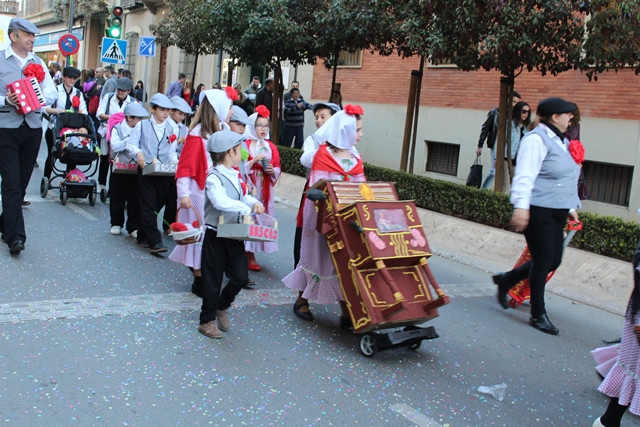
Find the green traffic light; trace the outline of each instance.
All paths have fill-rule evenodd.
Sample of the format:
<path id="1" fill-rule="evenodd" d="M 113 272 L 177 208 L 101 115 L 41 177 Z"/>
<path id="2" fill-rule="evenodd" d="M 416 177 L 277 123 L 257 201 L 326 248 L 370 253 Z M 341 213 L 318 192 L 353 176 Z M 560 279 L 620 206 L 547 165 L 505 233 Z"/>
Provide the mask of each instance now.
<path id="1" fill-rule="evenodd" d="M 111 38 L 116 38 L 116 39 L 120 38 L 121 34 L 121 30 L 120 27 L 112 26 L 108 29 L 108 36 Z"/>

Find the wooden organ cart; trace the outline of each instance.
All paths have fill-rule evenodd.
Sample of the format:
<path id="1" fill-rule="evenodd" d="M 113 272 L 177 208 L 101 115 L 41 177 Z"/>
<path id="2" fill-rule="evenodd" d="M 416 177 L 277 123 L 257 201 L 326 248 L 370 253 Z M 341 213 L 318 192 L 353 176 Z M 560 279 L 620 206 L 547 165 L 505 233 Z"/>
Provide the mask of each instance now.
<path id="1" fill-rule="evenodd" d="M 434 327 L 422 327 L 416 326 L 438 316 L 438 308 L 450 302 L 436 281 L 427 262 L 431 252 L 414 202 L 399 200 L 393 183 L 379 182 L 362 183 L 338 181 L 331 182 L 319 181 L 307 195 L 312 200 L 316 200 L 318 213 L 317 230 L 325 236 L 356 334 L 360 332 L 360 351 L 369 358 L 378 350 L 401 347 L 417 349 L 423 340 L 438 337 Z M 393 328 L 392 332 L 375 332 L 376 330 Z"/>

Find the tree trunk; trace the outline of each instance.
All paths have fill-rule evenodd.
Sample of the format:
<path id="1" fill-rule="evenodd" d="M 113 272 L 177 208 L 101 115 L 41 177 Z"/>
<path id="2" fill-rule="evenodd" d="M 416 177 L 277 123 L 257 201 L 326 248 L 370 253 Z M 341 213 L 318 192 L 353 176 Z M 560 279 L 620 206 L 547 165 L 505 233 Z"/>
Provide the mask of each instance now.
<path id="1" fill-rule="evenodd" d="M 414 107 L 414 111 L 413 132 L 411 146 L 411 152 L 409 162 L 409 172 L 413 173 L 414 160 L 417 140 L 417 130 L 419 118 L 420 103 L 422 82 L 424 67 L 425 58 L 421 54 L 420 63 L 419 74 L 417 84 Z"/>
<path id="2" fill-rule="evenodd" d="M 411 139 L 411 132 L 413 120 L 413 116 L 415 112 L 416 92 L 416 88 L 420 79 L 418 70 L 412 70 L 411 75 L 407 105 L 404 133 L 401 153 L 400 170 L 405 171 L 407 170 L 407 166 Z"/>
<path id="3" fill-rule="evenodd" d="M 504 159 L 505 141 L 507 118 L 507 101 L 510 84 L 508 77 L 503 76 L 500 80 L 500 91 L 498 125 L 498 134 L 496 144 L 495 178 L 494 185 L 495 192 L 504 192 L 503 179 L 504 181 Z"/>
<path id="4" fill-rule="evenodd" d="M 271 128 L 270 139 L 274 144 L 278 144 L 280 134 L 281 116 L 280 101 L 282 97 L 282 70 L 280 61 L 277 61 L 277 64 L 274 68 L 274 85 L 273 90 L 272 113 Z"/>
<path id="5" fill-rule="evenodd" d="M 338 61 L 339 52 L 340 51 L 336 50 L 333 55 L 334 55 L 333 68 L 331 86 L 331 91 L 329 99 L 329 102 L 333 102 L 334 96 L 334 91 L 336 82 Z"/>
<path id="6" fill-rule="evenodd" d="M 191 94 L 195 93 L 194 92 L 195 79 L 197 66 L 199 56 L 199 52 L 195 54 L 195 59 L 192 73 L 191 84 Z"/>

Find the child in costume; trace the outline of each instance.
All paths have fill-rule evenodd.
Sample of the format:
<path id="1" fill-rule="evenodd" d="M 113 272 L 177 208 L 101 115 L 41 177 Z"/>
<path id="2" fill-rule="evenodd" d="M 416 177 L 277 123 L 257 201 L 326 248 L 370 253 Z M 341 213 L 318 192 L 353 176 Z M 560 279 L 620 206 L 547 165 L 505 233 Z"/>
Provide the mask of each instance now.
<path id="1" fill-rule="evenodd" d="M 249 116 L 249 123 L 246 128 L 246 145 L 249 155 L 245 164 L 251 187 L 255 190 L 255 194 L 265 207 L 265 211 L 269 216 L 274 216 L 274 193 L 273 189 L 281 174 L 280 156 L 277 148 L 269 139 L 269 110 L 263 106 L 258 106 L 255 113 Z M 261 270 L 255 259 L 255 252 L 271 253 L 278 250 L 277 242 L 257 242 L 247 241 L 245 245 L 249 269 L 256 271 Z M 256 221 L 260 223 L 260 217 Z"/>
<path id="2" fill-rule="evenodd" d="M 142 170 L 146 165 L 157 162 L 163 164 L 177 163 L 176 146 L 175 142 L 177 138 L 172 127 L 167 120 L 173 105 L 167 96 L 157 92 L 150 99 L 151 117 L 137 124 L 130 136 L 130 142 L 136 156 L 136 160 L 139 166 L 138 175 L 138 187 L 141 216 L 141 226 L 138 231 L 137 242 L 144 247 L 148 247 L 151 254 L 156 254 L 168 251 L 162 241 L 162 236 L 157 226 L 157 214 L 161 209 L 170 191 L 170 186 L 175 184 L 173 176 L 155 175 L 143 175 Z"/>
<path id="3" fill-rule="evenodd" d="M 222 331 L 228 331 L 231 326 L 227 310 L 233 302 L 236 296 L 248 281 L 248 269 L 242 241 L 217 237 L 217 227 L 220 216 L 226 213 L 248 215 L 254 212 L 259 214 L 264 212 L 264 206 L 246 191 L 246 186 L 240 178 L 237 169 L 241 161 L 241 145 L 244 140 L 243 136 L 230 131 L 223 130 L 215 133 L 207 139 L 207 149 L 211 155 L 214 166 L 206 180 L 205 199 L 205 221 L 206 229 L 202 254 L 202 294 L 203 300 L 198 330 L 209 338 L 222 338 Z M 227 285 L 222 289 L 223 274 L 229 277 Z"/>
<path id="4" fill-rule="evenodd" d="M 109 187 L 110 191 L 110 209 L 111 226 L 110 233 L 114 235 L 120 235 L 122 228 L 125 224 L 125 206 L 127 213 L 126 229 L 131 237 L 137 238 L 138 230 L 140 226 L 140 213 L 137 186 L 137 176 L 133 174 L 112 173 L 110 175 Z M 134 102 L 126 105 L 123 113 L 117 113 L 111 116 L 108 122 L 106 136 L 110 149 L 110 153 L 112 161 L 117 158 L 120 163 L 136 163 L 136 146 L 130 142 L 129 138 L 138 123 L 150 114 L 139 104 Z"/>
<path id="5" fill-rule="evenodd" d="M 194 210 L 198 212 L 200 221 L 204 221 L 205 211 L 205 182 L 208 174 L 213 167 L 211 159 L 206 150 L 207 139 L 215 133 L 221 130 L 228 130 L 229 113 L 235 93 L 230 87 L 227 91 L 214 89 L 202 91 L 199 100 L 199 107 L 191 123 L 189 134 L 185 140 L 184 147 L 178 163 L 175 186 L 177 190 L 179 212 L 176 219 L 181 223 L 190 224 L 199 219 Z M 192 292 L 201 297 L 201 264 L 202 242 L 192 244 L 176 246 L 169 256 L 170 260 L 183 264 L 193 270 L 194 279 L 192 286 Z"/>
<path id="6" fill-rule="evenodd" d="M 317 218 L 316 206 L 313 201 L 306 199 L 304 203 L 300 258 L 295 270 L 285 277 L 283 281 L 287 287 L 301 291 L 292 309 L 296 315 L 307 320 L 313 319 L 308 300 L 324 303 L 340 302 L 342 311 L 340 323 L 343 328 L 349 328 L 351 323 L 339 282 L 325 238 L 316 230 Z M 318 180 L 335 181 L 349 181 L 362 182 L 366 181 L 362 160 L 355 147 L 362 135 L 362 107 L 355 105 L 347 105 L 344 110 L 335 114 L 313 134 L 313 138 L 319 145 L 310 170 L 308 184 L 312 187 Z"/>

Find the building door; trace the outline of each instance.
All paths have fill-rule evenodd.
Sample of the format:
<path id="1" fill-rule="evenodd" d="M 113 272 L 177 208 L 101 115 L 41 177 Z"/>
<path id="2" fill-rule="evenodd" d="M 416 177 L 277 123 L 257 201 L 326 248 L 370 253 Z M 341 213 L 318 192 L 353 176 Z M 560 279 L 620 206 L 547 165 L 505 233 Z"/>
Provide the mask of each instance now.
<path id="1" fill-rule="evenodd" d="M 165 93 L 166 68 L 167 54 L 167 47 L 163 46 L 160 49 L 160 68 L 159 72 L 157 92 L 160 93 Z"/>

